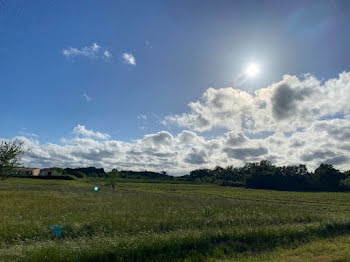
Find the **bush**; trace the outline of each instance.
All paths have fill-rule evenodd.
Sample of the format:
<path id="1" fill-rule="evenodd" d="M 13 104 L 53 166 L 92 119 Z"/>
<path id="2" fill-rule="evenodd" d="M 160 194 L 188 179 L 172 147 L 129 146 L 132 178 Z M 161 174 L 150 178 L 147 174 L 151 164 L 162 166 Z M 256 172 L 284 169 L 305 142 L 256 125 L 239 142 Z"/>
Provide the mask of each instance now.
<path id="1" fill-rule="evenodd" d="M 350 190 L 350 177 L 348 177 L 340 181 L 340 187 L 344 190 Z"/>

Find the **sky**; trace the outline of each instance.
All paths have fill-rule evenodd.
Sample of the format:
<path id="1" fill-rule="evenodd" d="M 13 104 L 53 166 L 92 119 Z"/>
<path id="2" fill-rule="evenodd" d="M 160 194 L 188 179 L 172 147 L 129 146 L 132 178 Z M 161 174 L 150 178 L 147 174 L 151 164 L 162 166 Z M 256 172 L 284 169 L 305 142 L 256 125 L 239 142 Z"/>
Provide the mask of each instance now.
<path id="1" fill-rule="evenodd" d="M 164 171 L 176 175 L 185 174 L 194 169 L 228 165 L 241 166 L 245 163 L 266 159 L 277 165 L 306 164 L 311 171 L 321 163 L 329 163 L 341 170 L 350 170 L 350 12 L 349 1 L 263 1 L 209 1 L 203 0 L 151 1 L 66 1 L 46 0 L 30 2 L 23 0 L 0 0 L 0 140 L 19 139 L 30 151 L 23 159 L 23 165 L 37 167 L 71 167 L 94 166 L 107 169 Z M 259 73 L 252 78 L 245 70 L 251 63 L 259 67 Z"/>

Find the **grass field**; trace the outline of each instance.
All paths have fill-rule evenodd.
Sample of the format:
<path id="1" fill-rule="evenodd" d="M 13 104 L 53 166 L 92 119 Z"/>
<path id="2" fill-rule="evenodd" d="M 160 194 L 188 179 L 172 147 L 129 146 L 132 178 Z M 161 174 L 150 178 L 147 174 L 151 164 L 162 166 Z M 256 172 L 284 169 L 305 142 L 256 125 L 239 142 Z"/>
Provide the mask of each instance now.
<path id="1" fill-rule="evenodd" d="M 295 192 L 245 189 L 213 185 L 119 182 L 114 191 L 101 180 L 91 181 L 56 181 L 21 179 L 0 180 L 0 261 L 242 261 L 350 261 L 350 197 L 349 193 Z M 58 239 L 51 230 L 50 225 L 66 224 L 63 238 Z M 92 189 L 96 184 L 101 189 L 96 192 Z"/>

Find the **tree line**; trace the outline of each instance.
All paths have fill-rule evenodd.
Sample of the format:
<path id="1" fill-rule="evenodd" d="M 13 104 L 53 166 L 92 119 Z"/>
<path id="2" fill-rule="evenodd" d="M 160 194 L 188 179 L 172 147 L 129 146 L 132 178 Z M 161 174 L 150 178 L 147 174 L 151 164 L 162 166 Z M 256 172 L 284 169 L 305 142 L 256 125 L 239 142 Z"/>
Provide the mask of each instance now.
<path id="1" fill-rule="evenodd" d="M 342 172 L 336 169 L 332 165 L 326 164 L 322 164 L 313 172 L 309 172 L 305 165 L 280 166 L 282 167 L 273 165 L 270 161 L 262 160 L 263 161 L 252 163 L 248 163 L 241 167 L 228 166 L 225 168 L 218 166 L 213 169 L 198 169 L 191 171 L 189 175 L 183 177 L 183 179 L 191 181 L 211 183 L 218 183 L 225 186 L 244 186 L 252 188 L 277 189 L 280 190 L 322 190 L 327 191 L 350 190 L 350 171 Z"/>
<path id="2" fill-rule="evenodd" d="M 178 177 L 169 176 L 165 171 L 159 173 L 155 172 L 145 171 L 138 172 L 134 171 L 119 171 L 115 169 L 107 173 L 103 168 L 88 167 L 80 168 L 56 168 L 61 175 L 74 176 L 79 178 L 88 177 L 97 177 L 109 179 L 113 188 L 119 179 L 144 179 L 182 181 L 197 183 L 213 183 L 225 186 L 243 186 L 253 188 L 275 189 L 282 190 L 320 190 L 329 191 L 350 190 L 350 170 L 345 172 L 341 172 L 328 164 L 322 164 L 313 172 L 308 172 L 306 165 L 276 166 L 269 161 L 263 159 L 262 161 L 253 163 L 247 163 L 242 167 L 238 167 L 228 166 L 224 168 L 219 166 L 212 169 L 198 169 L 191 171 L 189 175 Z M 23 148 L 23 143 L 16 141 L 5 141 L 0 144 L 0 178 L 7 177 L 15 166 L 18 165 L 21 158 L 26 152 Z"/>

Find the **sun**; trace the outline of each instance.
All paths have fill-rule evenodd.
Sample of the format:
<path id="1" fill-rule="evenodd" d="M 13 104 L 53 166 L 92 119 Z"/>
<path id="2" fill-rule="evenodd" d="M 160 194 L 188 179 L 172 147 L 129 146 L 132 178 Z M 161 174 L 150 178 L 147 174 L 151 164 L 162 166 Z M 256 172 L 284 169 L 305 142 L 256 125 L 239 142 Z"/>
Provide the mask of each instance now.
<path id="1" fill-rule="evenodd" d="M 247 66 L 245 70 L 245 74 L 249 77 L 253 77 L 257 76 L 260 72 L 260 66 L 258 64 L 252 63 Z"/>

